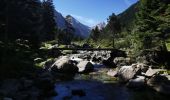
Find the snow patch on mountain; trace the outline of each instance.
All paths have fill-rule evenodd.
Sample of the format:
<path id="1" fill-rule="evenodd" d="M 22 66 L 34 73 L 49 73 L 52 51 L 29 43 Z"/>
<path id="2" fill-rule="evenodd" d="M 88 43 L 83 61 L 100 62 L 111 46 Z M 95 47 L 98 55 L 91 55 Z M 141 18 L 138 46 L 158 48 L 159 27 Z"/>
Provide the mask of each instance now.
<path id="1" fill-rule="evenodd" d="M 106 27 L 107 24 L 104 22 L 102 22 L 98 24 L 95 26 L 91 28 L 94 29 L 95 29 L 97 26 L 99 30 L 101 30 Z"/>

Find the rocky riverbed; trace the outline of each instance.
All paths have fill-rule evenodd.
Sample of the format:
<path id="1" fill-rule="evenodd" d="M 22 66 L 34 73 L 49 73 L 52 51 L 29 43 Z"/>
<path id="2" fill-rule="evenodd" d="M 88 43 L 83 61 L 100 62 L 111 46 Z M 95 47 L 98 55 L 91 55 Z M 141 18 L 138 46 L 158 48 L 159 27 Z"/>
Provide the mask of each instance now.
<path id="1" fill-rule="evenodd" d="M 142 99 L 149 100 L 169 100 L 170 88 L 169 75 L 165 69 L 159 69 L 147 64 L 143 63 L 136 62 L 127 57 L 122 51 L 117 50 L 113 52 L 99 51 L 79 51 L 75 54 L 67 53 L 58 57 L 53 61 L 49 61 L 45 62 L 44 66 L 44 70 L 40 71 L 35 77 L 29 78 L 24 77 L 19 79 L 11 79 L 0 82 L 0 99 L 2 95 L 2 100 L 144 100 Z"/>
<path id="2" fill-rule="evenodd" d="M 117 66 L 117 68 L 114 66 L 111 68 L 106 65 L 103 64 L 103 60 L 107 61 L 111 55 L 107 55 L 108 51 L 105 55 L 105 58 L 100 59 L 102 53 L 100 52 L 81 52 L 78 54 L 74 54 L 68 55 L 70 60 L 77 62 L 78 69 L 78 73 L 76 73 L 73 79 L 74 80 L 66 81 L 62 81 L 57 82 L 55 86 L 55 90 L 58 94 L 58 95 L 50 99 L 55 100 L 143 100 L 144 97 L 145 99 L 146 100 L 169 100 L 168 92 L 169 86 L 170 84 L 168 84 L 169 80 L 166 78 L 169 74 L 164 73 L 165 70 L 161 69 L 152 69 L 151 66 L 148 66 L 142 63 L 137 63 L 131 64 L 130 58 L 115 58 L 117 59 L 112 61 L 115 63 L 122 65 L 123 66 Z M 80 71 L 79 73 L 79 63 L 83 62 L 85 61 L 92 64 L 82 63 L 81 65 L 88 68 L 82 68 L 85 70 L 87 69 L 87 72 L 83 73 Z M 165 83 L 167 84 L 165 85 L 161 85 Z M 159 72 L 163 72 L 163 73 L 160 74 Z"/>

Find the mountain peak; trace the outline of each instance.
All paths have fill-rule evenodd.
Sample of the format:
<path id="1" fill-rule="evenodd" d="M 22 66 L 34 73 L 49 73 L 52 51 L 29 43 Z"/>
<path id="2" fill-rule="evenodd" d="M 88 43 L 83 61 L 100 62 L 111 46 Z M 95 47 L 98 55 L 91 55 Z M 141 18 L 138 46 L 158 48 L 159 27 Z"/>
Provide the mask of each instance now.
<path id="1" fill-rule="evenodd" d="M 90 30 L 91 32 L 90 27 L 87 26 L 81 23 L 76 19 L 72 16 L 71 15 L 67 15 L 65 18 L 62 16 L 61 15 L 59 12 L 57 14 L 56 12 L 56 17 L 59 17 L 55 19 L 57 20 L 56 21 L 58 24 L 58 27 L 61 28 L 61 30 L 62 28 L 63 30 L 63 27 L 60 27 L 61 25 L 60 24 L 66 23 L 63 25 L 62 26 L 64 26 L 65 24 L 66 27 L 65 26 L 64 28 L 66 28 L 67 28 L 67 26 L 67 24 L 70 24 L 75 30 L 74 34 L 77 36 L 79 36 L 83 38 L 87 38 L 90 34 Z M 63 17 L 61 21 L 61 18 L 60 17 Z"/>
<path id="2" fill-rule="evenodd" d="M 90 28 L 87 26 L 81 23 L 76 19 L 70 15 L 67 15 L 66 17 L 66 21 L 72 25 L 73 27 L 74 29 L 75 27 L 75 34 L 78 35 L 79 35 L 84 38 L 88 37 L 90 33 Z"/>
<path id="3" fill-rule="evenodd" d="M 70 15 L 67 15 L 66 18 L 74 18 Z"/>
<path id="4" fill-rule="evenodd" d="M 94 29 L 95 29 L 97 26 L 99 30 L 101 30 L 106 27 L 106 23 L 104 22 L 100 22 L 102 23 L 99 23 L 95 26 L 91 28 Z"/>

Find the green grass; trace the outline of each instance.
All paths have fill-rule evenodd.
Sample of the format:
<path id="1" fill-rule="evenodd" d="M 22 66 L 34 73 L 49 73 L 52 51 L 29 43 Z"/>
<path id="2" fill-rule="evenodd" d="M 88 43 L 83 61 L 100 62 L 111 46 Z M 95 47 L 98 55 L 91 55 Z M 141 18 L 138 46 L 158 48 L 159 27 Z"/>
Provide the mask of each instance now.
<path id="1" fill-rule="evenodd" d="M 65 54 L 70 54 L 74 51 L 72 50 L 63 50 L 62 53 Z"/>
<path id="2" fill-rule="evenodd" d="M 166 74 L 170 75 L 170 70 L 164 70 L 166 71 L 162 71 L 158 72 L 161 74 L 168 73 Z"/>
<path id="3" fill-rule="evenodd" d="M 65 48 L 67 46 L 65 45 L 59 45 L 59 48 Z"/>
<path id="4" fill-rule="evenodd" d="M 167 50 L 170 51 L 170 43 L 166 43 Z"/>
<path id="5" fill-rule="evenodd" d="M 46 62 L 48 62 L 54 60 L 54 58 L 48 58 L 47 60 L 37 63 L 35 63 L 35 66 L 41 68 L 45 66 Z"/>
<path id="6" fill-rule="evenodd" d="M 48 49 L 52 47 L 52 44 L 47 43 L 43 43 L 41 47 L 39 48 L 42 49 Z"/>

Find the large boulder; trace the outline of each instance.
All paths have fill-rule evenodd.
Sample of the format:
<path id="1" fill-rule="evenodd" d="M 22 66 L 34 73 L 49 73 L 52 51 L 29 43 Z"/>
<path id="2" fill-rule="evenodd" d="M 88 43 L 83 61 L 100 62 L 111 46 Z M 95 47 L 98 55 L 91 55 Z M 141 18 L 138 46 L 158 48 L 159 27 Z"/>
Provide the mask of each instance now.
<path id="1" fill-rule="evenodd" d="M 83 61 L 83 59 L 76 57 L 71 57 L 70 59 L 74 62 L 79 63 L 77 62 Z"/>
<path id="2" fill-rule="evenodd" d="M 142 73 L 146 73 L 148 71 L 149 67 L 149 66 L 143 63 L 138 63 L 137 66 L 140 67 L 140 68 L 142 72 Z"/>
<path id="3" fill-rule="evenodd" d="M 117 67 L 115 63 L 114 63 L 112 58 L 111 57 L 106 60 L 103 60 L 103 64 L 107 67 L 112 68 L 116 68 Z"/>
<path id="4" fill-rule="evenodd" d="M 68 73 L 75 73 L 79 70 L 78 69 L 74 63 L 74 62 L 69 59 L 69 57 L 65 56 L 63 56 L 61 57 L 55 61 L 55 62 L 51 67 L 51 71 L 55 72 Z"/>
<path id="5" fill-rule="evenodd" d="M 107 73 L 108 76 L 116 77 L 118 73 L 118 71 L 116 70 L 109 70 Z"/>
<path id="6" fill-rule="evenodd" d="M 137 66 L 137 64 L 133 64 L 130 66 L 122 66 L 119 70 L 118 72 L 118 76 L 121 82 L 126 82 L 133 78 L 134 76 L 142 72 L 140 72 L 140 67 Z"/>
<path id="7" fill-rule="evenodd" d="M 83 71 L 85 73 L 90 72 L 94 70 L 94 67 L 92 63 L 88 61 L 82 61 L 77 64 L 78 70 L 78 72 L 82 73 Z"/>
<path id="8" fill-rule="evenodd" d="M 143 76 L 138 76 L 134 79 L 129 80 L 128 84 L 127 82 L 127 87 L 137 89 L 143 88 L 145 85 L 145 77 Z"/>
<path id="9" fill-rule="evenodd" d="M 161 71 L 166 71 L 162 69 L 154 69 L 150 68 L 146 71 L 145 76 L 150 77 L 154 75 L 159 73 Z"/>
<path id="10" fill-rule="evenodd" d="M 155 76 L 154 76 L 147 81 L 147 85 L 154 89 L 156 91 L 160 93 L 167 94 L 169 95 L 170 93 L 170 82 L 166 77 L 157 75 Z"/>

